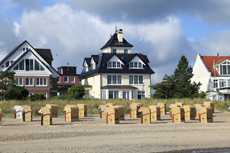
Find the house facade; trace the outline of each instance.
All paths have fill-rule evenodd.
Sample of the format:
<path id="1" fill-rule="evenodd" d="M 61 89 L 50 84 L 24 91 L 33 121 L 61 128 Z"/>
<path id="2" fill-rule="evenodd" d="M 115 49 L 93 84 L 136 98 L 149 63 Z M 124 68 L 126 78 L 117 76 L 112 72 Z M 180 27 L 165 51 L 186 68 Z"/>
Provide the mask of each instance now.
<path id="1" fill-rule="evenodd" d="M 58 67 L 58 72 L 60 75 L 61 76 L 57 78 L 58 94 L 59 95 L 66 95 L 69 88 L 74 85 L 81 85 L 81 84 L 78 78 L 80 74 L 77 74 L 77 67 L 75 66 L 60 66 L 62 67 Z"/>
<path id="2" fill-rule="evenodd" d="M 133 46 L 124 39 L 122 30 L 120 29 L 115 32 L 108 41 L 101 49 L 103 52 L 97 55 L 93 55 L 89 58 L 85 58 L 83 62 L 83 68 L 82 72 L 78 78 L 81 79 L 81 83 L 85 89 L 85 98 L 110 99 L 135 99 L 150 98 L 151 94 L 151 90 L 149 86 L 151 85 L 151 75 L 155 73 L 148 65 L 149 61 L 146 55 L 138 53 L 132 54 L 131 49 Z"/>
<path id="3" fill-rule="evenodd" d="M 47 99 L 57 95 L 57 77 L 59 77 L 58 73 L 52 66 L 53 57 L 50 49 L 38 49 L 33 47 L 28 41 L 24 41 L 13 49 L 0 63 L 0 71 L 6 71 L 6 70 L 15 72 L 15 75 L 16 85 L 21 86 L 23 86 L 28 89 L 28 90 L 30 94 L 31 95 L 35 93 L 44 93 Z"/>
<path id="4" fill-rule="evenodd" d="M 193 82 L 194 80 L 197 84 L 199 82 L 202 84 L 200 88 L 200 91 L 207 92 L 207 91 L 211 92 L 207 94 L 207 98 L 214 100 L 212 99 L 219 100 L 230 99 L 230 56 L 202 56 L 198 53 L 193 69 L 193 73 L 194 75 L 191 80 Z"/>

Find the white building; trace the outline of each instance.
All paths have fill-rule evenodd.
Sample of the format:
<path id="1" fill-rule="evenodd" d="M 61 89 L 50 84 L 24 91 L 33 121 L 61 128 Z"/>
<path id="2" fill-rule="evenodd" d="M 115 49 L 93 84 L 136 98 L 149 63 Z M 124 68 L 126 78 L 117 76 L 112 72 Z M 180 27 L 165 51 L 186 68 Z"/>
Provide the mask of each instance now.
<path id="1" fill-rule="evenodd" d="M 197 84 L 198 82 L 202 83 L 201 88 L 200 86 L 200 91 L 207 92 L 207 91 L 211 92 L 207 94 L 207 98 L 211 100 L 216 99 L 214 100 L 219 100 L 230 99 L 230 56 L 202 56 L 198 53 L 193 69 L 193 73 L 194 75 L 191 80 L 193 82 L 194 80 Z"/>
<path id="2" fill-rule="evenodd" d="M 123 34 L 121 28 L 120 30 L 115 32 L 114 34 L 108 41 L 101 49 L 103 52 L 97 55 L 93 55 L 89 58 L 85 58 L 83 62 L 83 70 L 79 77 L 83 86 L 84 86 L 86 91 L 85 98 L 111 99 L 117 99 L 115 98 L 126 99 L 133 99 L 150 98 L 151 94 L 150 90 L 151 80 L 151 74 L 154 74 L 154 71 L 148 65 L 149 61 L 146 55 L 140 54 L 132 54 L 131 49 L 133 46 L 124 39 Z"/>

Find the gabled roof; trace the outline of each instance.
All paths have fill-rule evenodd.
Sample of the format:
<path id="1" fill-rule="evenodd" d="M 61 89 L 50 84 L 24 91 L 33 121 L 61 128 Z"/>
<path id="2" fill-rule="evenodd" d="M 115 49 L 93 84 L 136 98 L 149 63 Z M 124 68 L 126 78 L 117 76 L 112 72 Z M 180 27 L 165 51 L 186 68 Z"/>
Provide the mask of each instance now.
<path id="1" fill-rule="evenodd" d="M 26 51 L 15 61 L 6 69 L 8 71 L 16 65 L 27 53 L 31 52 L 42 64 L 44 66 L 53 74 L 53 73 L 46 64 L 41 61 L 31 50 L 27 50 L 29 51 Z"/>
<path id="2" fill-rule="evenodd" d="M 98 55 L 93 55 L 91 56 L 96 64 L 97 62 L 98 64 Z"/>
<path id="3" fill-rule="evenodd" d="M 8 55 L 4 58 L 3 59 L 0 63 L 0 65 L 4 62 L 16 51 L 18 50 L 16 49 L 18 49 L 26 42 L 29 44 L 26 40 L 20 44 L 13 49 Z"/>
<path id="4" fill-rule="evenodd" d="M 36 48 L 35 50 L 44 60 L 49 61 L 53 61 L 53 57 L 50 49 L 38 49 Z"/>
<path id="5" fill-rule="evenodd" d="M 96 65 L 96 69 L 90 70 L 86 72 L 85 73 L 83 68 L 83 70 L 79 77 L 79 78 L 84 77 L 85 77 L 96 74 L 97 73 L 133 73 L 133 74 L 137 73 L 144 74 L 152 74 L 156 73 L 149 67 L 147 60 L 148 61 L 147 57 L 145 55 L 141 54 L 113 54 L 103 53 L 98 55 L 98 64 Z M 129 67 L 128 63 L 136 55 L 142 59 L 144 59 L 143 62 L 145 63 L 145 67 L 142 69 L 129 69 Z M 124 64 L 122 67 L 122 69 L 115 69 L 117 68 L 111 69 L 113 68 L 109 69 L 107 67 L 107 63 L 112 56 L 113 56 L 115 55 L 120 59 L 121 59 Z"/>
<path id="6" fill-rule="evenodd" d="M 205 64 L 212 76 L 214 76 L 213 66 L 213 62 L 215 62 L 215 64 L 219 64 L 225 60 L 227 59 L 230 60 L 230 56 L 201 56 Z M 218 72 L 216 71 L 215 75 L 218 76 L 220 76 Z"/>
<path id="7" fill-rule="evenodd" d="M 110 46 L 110 47 L 114 46 L 112 47 L 133 47 L 133 45 L 129 43 L 123 38 L 123 42 L 121 43 L 118 42 L 117 33 L 114 33 L 113 35 L 108 41 L 101 49 L 101 50 L 105 48 Z"/>
<path id="8" fill-rule="evenodd" d="M 85 58 L 83 62 L 83 66 L 84 66 L 84 62 L 86 62 L 86 63 L 89 67 L 91 59 L 92 58 Z"/>

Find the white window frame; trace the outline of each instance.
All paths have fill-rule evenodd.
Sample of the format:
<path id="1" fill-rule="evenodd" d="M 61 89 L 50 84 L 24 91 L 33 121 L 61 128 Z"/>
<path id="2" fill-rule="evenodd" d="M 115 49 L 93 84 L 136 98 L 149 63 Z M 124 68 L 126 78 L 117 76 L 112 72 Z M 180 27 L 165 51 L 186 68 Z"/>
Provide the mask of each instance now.
<path id="1" fill-rule="evenodd" d="M 39 86 L 37 87 L 41 86 L 42 87 L 47 86 L 47 82 L 47 78 L 36 78 L 36 86 Z M 40 83 L 38 84 L 37 85 L 37 80 L 40 80 L 38 82 Z M 46 84 L 44 83 L 45 81 L 46 83 Z M 41 80 L 42 80 L 43 81 L 41 81 Z M 42 85 L 41 83 L 42 82 Z"/>
<path id="2" fill-rule="evenodd" d="M 110 61 L 107 63 L 107 68 L 113 69 L 117 69 L 122 68 L 121 65 L 123 64 L 119 61 Z M 115 66 L 112 64 L 115 62 Z M 119 62 L 119 67 L 118 65 Z M 110 64 L 109 65 L 109 63 L 110 63 Z"/>
<path id="3" fill-rule="evenodd" d="M 143 75 L 129 75 L 129 84 L 132 85 L 143 85 L 144 84 L 144 76 Z M 138 83 L 137 81 L 137 84 L 133 83 L 135 82 L 134 78 L 136 78 L 133 76 L 138 76 L 137 79 Z M 140 82 L 140 76 L 142 76 L 143 78 L 143 80 L 141 84 Z M 132 77 L 132 82 L 130 81 L 130 77 Z"/>
<path id="4" fill-rule="evenodd" d="M 32 86 L 34 85 L 34 78 L 30 78 L 26 78 L 25 86 Z M 27 85 L 26 82 L 27 84 L 27 79 L 29 79 L 29 84 Z M 31 84 L 31 79 L 32 79 L 32 83 Z"/>
<path id="5" fill-rule="evenodd" d="M 70 77 L 70 81 L 71 83 L 75 83 L 75 78 L 76 77 Z M 72 78 L 73 78 L 73 82 L 72 79 Z"/>
<path id="6" fill-rule="evenodd" d="M 130 97 L 130 91 L 122 91 L 122 98 L 124 99 L 128 99 L 129 101 Z M 124 96 L 125 93 L 125 98 Z"/>
<path id="7" fill-rule="evenodd" d="M 23 86 L 23 78 L 16 77 L 15 79 L 16 83 L 16 85 L 21 86 Z M 21 79 L 22 84 L 19 84 L 20 80 L 18 79 Z"/>
<path id="8" fill-rule="evenodd" d="M 109 90 L 108 93 L 108 99 L 115 99 L 119 99 L 119 95 L 119 91 L 115 90 L 113 91 Z M 113 98 L 111 98 L 109 97 L 110 93 L 111 91 L 113 95 Z M 118 96 L 117 98 L 115 98 L 115 92 L 118 92 L 117 96 Z"/>
<path id="9" fill-rule="evenodd" d="M 218 79 L 214 79 L 213 82 L 213 88 L 218 88 Z"/>
<path id="10" fill-rule="evenodd" d="M 68 77 L 65 76 L 64 79 L 64 83 L 68 83 L 69 81 Z M 65 78 L 67 78 L 67 81 L 65 81 Z"/>
<path id="11" fill-rule="evenodd" d="M 122 75 L 107 75 L 107 85 L 118 85 L 122 85 L 123 83 L 123 79 Z M 121 76 L 121 83 L 119 84 L 118 83 L 118 76 Z M 111 83 L 108 82 L 108 76 L 111 76 Z M 116 80 L 114 84 L 114 78 L 113 80 L 114 76 L 116 76 Z"/>
<path id="12" fill-rule="evenodd" d="M 117 53 L 117 49 L 112 49 L 112 53 Z"/>
<path id="13" fill-rule="evenodd" d="M 130 62 L 129 65 L 129 69 L 143 69 L 143 63 L 141 62 Z M 135 66 L 136 63 L 136 68 Z M 141 64 L 141 68 L 140 66 Z"/>
<path id="14" fill-rule="evenodd" d="M 137 91 L 137 99 L 139 95 L 141 95 L 141 99 L 145 99 L 146 97 L 146 92 L 144 91 L 141 90 Z M 141 94 L 138 93 L 142 92 L 141 93 Z M 142 93 L 144 92 L 144 94 Z"/>

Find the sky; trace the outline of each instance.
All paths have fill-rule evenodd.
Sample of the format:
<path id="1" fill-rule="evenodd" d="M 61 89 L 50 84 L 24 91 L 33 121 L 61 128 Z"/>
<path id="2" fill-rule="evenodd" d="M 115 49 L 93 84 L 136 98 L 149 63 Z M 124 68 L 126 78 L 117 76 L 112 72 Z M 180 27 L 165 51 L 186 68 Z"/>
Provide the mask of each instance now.
<path id="1" fill-rule="evenodd" d="M 197 54 L 205 56 L 216 56 L 218 52 L 220 56 L 230 56 L 230 0 L 224 0 L 219 1 L 215 0 L 144 0 L 118 0 L 114 1 L 102 0 L 14 0 L 0 0 L 0 60 L 2 60 L 12 49 L 25 40 L 26 40 L 35 48 L 46 48 L 51 49 L 54 58 L 53 65 L 54 68 L 67 65 L 68 62 L 70 66 L 77 66 L 77 74 L 81 73 L 83 61 L 85 57 L 91 57 L 91 55 L 96 55 L 102 52 L 100 49 L 109 39 L 111 34 L 115 33 L 115 25 L 119 29 L 123 29 L 123 35 L 126 40 L 133 45 L 132 52 L 146 54 L 150 61 L 149 65 L 155 72 L 151 78 L 152 85 L 161 82 L 165 74 L 172 75 L 182 55 L 185 55 L 188 60 L 190 65 L 193 67 Z"/>

